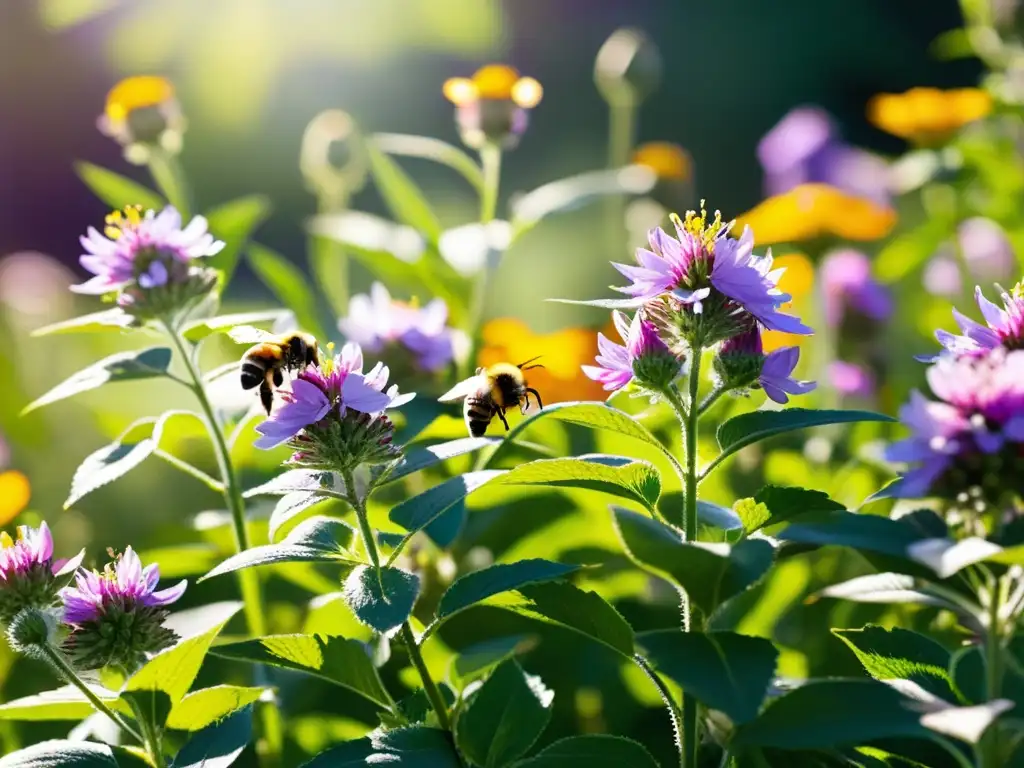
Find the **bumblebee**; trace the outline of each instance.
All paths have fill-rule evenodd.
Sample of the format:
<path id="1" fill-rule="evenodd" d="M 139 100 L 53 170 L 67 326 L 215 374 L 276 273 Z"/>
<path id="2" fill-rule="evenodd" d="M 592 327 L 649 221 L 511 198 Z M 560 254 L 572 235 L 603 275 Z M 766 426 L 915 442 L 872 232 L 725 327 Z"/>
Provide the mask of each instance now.
<path id="1" fill-rule="evenodd" d="M 533 394 L 539 408 L 544 408 L 539 393 L 528 385 L 523 372 L 532 368 L 544 367 L 540 364 L 528 365 L 539 358 L 535 357 L 520 364 L 500 363 L 484 368 L 478 368 L 475 375 L 457 384 L 449 391 L 439 398 L 440 402 L 464 401 L 463 409 L 464 419 L 471 436 L 482 437 L 496 414 L 499 418 L 508 432 L 509 425 L 505 415 L 508 408 L 519 406 L 524 415 L 529 407 L 529 395 Z"/>
<path id="2" fill-rule="evenodd" d="M 320 365 L 317 340 L 310 334 L 295 331 L 277 335 L 266 332 L 250 326 L 239 326 L 229 331 L 230 338 L 237 343 L 251 343 L 255 344 L 242 356 L 241 371 L 241 386 L 246 390 L 258 387 L 261 401 L 268 414 L 271 410 L 274 395 L 273 390 L 283 384 L 284 371 L 302 370 L 309 365 Z"/>

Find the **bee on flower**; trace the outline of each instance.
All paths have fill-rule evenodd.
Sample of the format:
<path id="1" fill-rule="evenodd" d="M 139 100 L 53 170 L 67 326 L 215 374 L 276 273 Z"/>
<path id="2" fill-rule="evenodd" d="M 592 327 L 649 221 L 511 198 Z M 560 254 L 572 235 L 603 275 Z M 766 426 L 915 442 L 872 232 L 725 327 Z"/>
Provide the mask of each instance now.
<path id="1" fill-rule="evenodd" d="M 97 126 L 102 133 L 116 140 L 124 149 L 125 160 L 140 165 L 148 162 L 155 150 L 172 155 L 180 153 L 186 122 L 176 97 L 173 84 L 165 78 L 157 76 L 134 76 L 122 80 L 111 89 L 107 97 L 104 112 L 98 119 Z"/>
<path id="2" fill-rule="evenodd" d="M 444 83 L 443 94 L 456 108 L 456 122 L 463 142 L 475 150 L 489 143 L 509 149 L 515 147 L 528 126 L 528 112 L 539 104 L 543 96 L 543 88 L 537 80 L 529 77 L 521 77 L 517 70 L 507 65 L 491 64 L 481 68 L 470 78 L 451 78 Z"/>

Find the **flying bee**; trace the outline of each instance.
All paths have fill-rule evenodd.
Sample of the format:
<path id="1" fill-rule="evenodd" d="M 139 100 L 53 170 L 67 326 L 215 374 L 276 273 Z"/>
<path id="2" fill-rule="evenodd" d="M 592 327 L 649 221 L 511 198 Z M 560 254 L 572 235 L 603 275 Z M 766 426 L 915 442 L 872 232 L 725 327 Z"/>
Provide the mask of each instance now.
<path id="1" fill-rule="evenodd" d="M 228 335 L 234 342 L 242 344 L 255 344 L 242 356 L 241 373 L 241 386 L 246 390 L 258 387 L 261 401 L 268 415 L 271 411 L 274 396 L 273 389 L 283 384 L 285 371 L 291 372 L 304 369 L 309 365 L 319 365 L 319 354 L 317 340 L 311 334 L 295 331 L 279 334 L 272 334 L 250 326 L 239 326 L 232 329 Z"/>
<path id="2" fill-rule="evenodd" d="M 544 367 L 540 364 L 528 365 L 539 358 L 535 357 L 520 364 L 499 363 L 483 368 L 478 368 L 475 375 L 457 384 L 449 391 L 439 398 L 440 402 L 464 401 L 463 409 L 464 419 L 470 434 L 475 437 L 482 437 L 496 414 L 508 432 L 510 427 L 505 416 L 507 409 L 519 406 L 524 415 L 529 407 L 529 395 L 533 394 L 539 408 L 544 408 L 538 391 L 529 387 L 523 372 L 533 368 Z"/>

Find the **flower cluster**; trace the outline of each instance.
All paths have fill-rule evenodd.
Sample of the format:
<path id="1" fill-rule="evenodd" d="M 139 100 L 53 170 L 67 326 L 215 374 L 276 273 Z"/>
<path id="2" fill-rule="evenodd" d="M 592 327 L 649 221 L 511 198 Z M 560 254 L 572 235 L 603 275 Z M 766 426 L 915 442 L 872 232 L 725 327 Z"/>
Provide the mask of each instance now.
<path id="1" fill-rule="evenodd" d="M 731 225 L 724 223 L 718 213 L 710 222 L 704 210 L 699 215 L 691 210 L 684 219 L 672 215 L 676 238 L 657 227 L 649 232 L 650 249 L 637 249 L 637 265 L 612 264 L 631 284 L 617 289 L 631 297 L 625 300 L 585 302 L 591 304 L 638 309 L 631 322 L 618 312 L 614 316 L 615 325 L 626 346 L 615 344 L 603 336 L 599 337 L 598 366 L 584 366 L 584 373 L 614 392 L 635 382 L 638 389 L 664 393 L 682 373 L 694 352 L 721 344 L 715 364 L 720 387 L 729 391 L 761 387 L 775 401 L 786 403 L 789 394 L 803 394 L 815 385 L 791 378 L 799 357 L 798 347 L 784 347 L 765 356 L 761 332 L 769 330 L 801 335 L 813 332 L 797 318 L 780 310 L 792 297 L 777 286 L 784 269 L 773 269 L 772 255 L 756 256 L 753 252 L 753 234 L 747 229 L 739 239 L 730 236 Z"/>
<path id="2" fill-rule="evenodd" d="M 388 360 L 397 362 L 403 357 L 412 356 L 415 368 L 420 372 L 437 373 L 454 361 L 456 332 L 447 325 L 448 311 L 444 301 L 436 298 L 422 308 L 392 299 L 386 287 L 377 281 L 371 286 L 369 295 L 359 294 L 351 297 L 348 315 L 339 321 L 338 327 L 347 340 L 374 354 L 384 354 Z M 400 356 L 395 356 L 392 349 L 397 346 L 406 353 Z"/>
<path id="3" fill-rule="evenodd" d="M 347 343 L 333 359 L 326 359 L 318 366 L 307 367 L 289 384 L 277 391 L 277 402 L 268 419 L 256 428 L 261 436 L 254 445 L 267 450 L 285 443 L 295 451 L 290 460 L 294 464 L 304 467 L 337 471 L 351 470 L 361 464 L 377 464 L 386 462 L 399 455 L 399 449 L 392 444 L 394 426 L 384 411 L 401 405 L 413 399 L 413 394 L 399 395 L 397 384 L 386 389 L 389 376 L 389 368 L 380 363 L 364 375 L 362 351 L 358 344 Z"/>
<path id="4" fill-rule="evenodd" d="M 26 608 L 46 608 L 54 603 L 56 592 L 53 558 L 53 538 L 47 525 L 44 521 L 38 529 L 23 525 L 17 528 L 17 537 L 13 538 L 6 532 L 0 532 L 0 624 L 8 625 L 20 611 Z"/>
<path id="5" fill-rule="evenodd" d="M 86 669 L 114 665 L 131 671 L 141 664 L 147 656 L 171 645 L 176 639 L 175 633 L 163 625 L 167 615 L 165 608 L 180 598 L 186 589 L 186 582 L 182 581 L 172 587 L 156 592 L 160 570 L 156 564 L 144 567 L 130 545 L 115 562 L 107 564 L 102 572 L 79 570 L 75 576 L 75 585 L 64 588 L 60 594 L 63 604 L 63 620 L 71 630 L 64 644 L 67 653 L 79 668 Z"/>
<path id="6" fill-rule="evenodd" d="M 108 215 L 103 235 L 92 226 L 80 242 L 87 253 L 80 257 L 81 266 L 94 275 L 89 281 L 71 288 L 77 293 L 114 296 L 119 306 L 141 319 L 163 316 L 183 310 L 211 291 L 217 283 L 217 271 L 201 265 L 200 259 L 217 254 L 226 245 L 208 233 L 206 218 L 198 216 L 183 228 L 180 214 L 171 206 L 157 214 L 135 206 Z"/>
<path id="7" fill-rule="evenodd" d="M 979 288 L 975 294 L 985 323 L 979 323 L 953 310 L 963 335 L 940 330 L 936 335 L 944 350 L 931 358 L 926 381 L 938 401 L 929 400 L 916 390 L 900 411 L 901 420 L 911 429 L 911 436 L 889 446 L 886 455 L 892 461 L 909 463 L 910 467 L 891 489 L 891 495 L 912 498 L 932 495 L 977 513 L 1000 501 L 1005 494 L 1022 490 L 1018 479 L 1024 471 L 1024 297 L 1019 286 L 1002 296 L 1002 307 L 986 299 Z"/>

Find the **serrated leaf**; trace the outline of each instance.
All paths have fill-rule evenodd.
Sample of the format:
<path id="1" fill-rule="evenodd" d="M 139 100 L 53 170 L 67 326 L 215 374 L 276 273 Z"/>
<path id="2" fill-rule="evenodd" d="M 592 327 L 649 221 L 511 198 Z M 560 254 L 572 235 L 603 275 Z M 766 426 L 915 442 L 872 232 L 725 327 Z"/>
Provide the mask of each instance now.
<path id="1" fill-rule="evenodd" d="M 147 418 L 137 421 L 126 429 L 118 439 L 89 455 L 75 471 L 68 497 L 64 504 L 64 510 L 69 508 L 90 493 L 123 476 L 139 465 L 157 449 L 157 441 L 154 437 L 154 431 L 158 422 L 157 418 Z"/>
<path id="2" fill-rule="evenodd" d="M 395 568 L 382 566 L 379 577 L 373 566 L 362 565 L 352 570 L 344 584 L 343 590 L 346 602 L 359 620 L 381 634 L 388 634 L 408 619 L 419 592 L 419 576 Z"/>
<path id="3" fill-rule="evenodd" d="M 307 510 L 329 499 L 312 492 L 300 491 L 282 496 L 276 504 L 269 521 L 268 536 L 272 544 L 278 540 L 278 534 L 282 527 Z"/>
<path id="4" fill-rule="evenodd" d="M 599 734 L 591 734 L 565 738 L 555 742 L 544 749 L 535 757 L 515 763 L 516 768 L 658 768 L 658 764 L 650 754 L 641 744 L 623 737 Z"/>
<path id="5" fill-rule="evenodd" d="M 82 720 L 96 711 L 82 693 L 76 687 L 69 685 L 20 698 L 0 704 L 0 720 L 38 721 L 59 720 Z M 118 701 L 118 693 L 97 685 L 90 685 L 89 689 L 103 702 L 124 714 L 130 714 L 130 709 L 126 703 Z"/>
<path id="6" fill-rule="evenodd" d="M 636 502 L 653 512 L 657 510 L 657 502 L 661 492 L 661 478 L 657 470 L 649 462 L 630 459 L 626 457 L 593 454 L 572 458 L 543 459 L 521 464 L 492 481 L 494 485 L 537 485 L 556 488 L 569 487 L 600 491 Z"/>
<path id="7" fill-rule="evenodd" d="M 143 350 L 116 353 L 76 373 L 28 405 L 22 412 L 24 414 L 46 405 L 98 388 L 108 383 L 166 376 L 172 355 L 170 348 L 154 347 Z"/>
<path id="8" fill-rule="evenodd" d="M 550 720 L 554 693 L 545 687 L 539 677 L 527 675 L 513 659 L 500 664 L 477 691 L 464 703 L 454 727 L 454 736 L 459 750 L 474 765 L 484 768 L 499 768 L 507 765 L 526 753 L 540 736 Z"/>
<path id="9" fill-rule="evenodd" d="M 364 738 L 346 742 L 324 751 L 302 766 L 302 768 L 363 768 L 376 765 L 385 765 L 389 768 L 464 768 L 448 734 L 438 729 L 416 726 L 416 727 L 374 732 Z"/>
<path id="10" fill-rule="evenodd" d="M 500 443 L 500 439 L 484 437 L 469 437 L 457 439 L 423 448 L 410 449 L 388 474 L 379 485 L 385 485 L 404 478 L 414 473 L 434 466 L 454 457 L 478 450 L 484 447 Z"/>
<path id="11" fill-rule="evenodd" d="M 134 319 L 133 317 L 119 308 L 110 309 L 76 317 L 39 328 L 32 331 L 31 336 L 38 337 L 61 334 L 123 331 L 131 325 Z"/>
<path id="12" fill-rule="evenodd" d="M 151 209 L 158 212 L 164 208 L 166 204 L 163 198 L 156 192 L 135 181 L 109 170 L 91 163 L 80 161 L 74 164 L 75 172 L 90 190 L 104 203 L 111 208 L 119 210 L 131 205 L 140 205 L 145 209 Z"/>
<path id="13" fill-rule="evenodd" d="M 436 245 L 441 234 L 441 225 L 423 193 L 407 174 L 390 158 L 372 143 L 368 143 L 366 147 L 372 175 L 386 205 L 397 220 L 411 227 Z"/>
<path id="14" fill-rule="evenodd" d="M 462 649 L 452 662 L 451 669 L 452 676 L 464 684 L 480 676 L 499 663 L 533 647 L 537 643 L 530 635 L 513 635 L 484 641 Z"/>
<path id="15" fill-rule="evenodd" d="M 477 472 L 472 472 L 452 478 L 396 505 L 389 513 L 389 520 L 402 527 L 411 534 L 423 529 L 448 509 L 474 491 L 504 473 L 499 470 L 486 470 Z"/>
<path id="16" fill-rule="evenodd" d="M 756 719 L 739 727 L 734 734 L 732 744 L 739 746 L 775 747 L 786 749 L 820 749 L 860 745 L 883 738 L 904 737 L 927 737 L 927 731 L 919 722 L 920 714 L 907 705 L 911 701 L 889 685 L 872 680 L 853 680 L 834 679 L 808 682 L 769 703 Z"/>
<path id="17" fill-rule="evenodd" d="M 208 229 L 216 238 L 225 242 L 224 248 L 206 261 L 208 266 L 222 271 L 225 285 L 229 283 L 244 248 L 255 231 L 269 216 L 271 209 L 270 201 L 263 195 L 249 195 L 225 203 L 207 212 Z"/>
<path id="18" fill-rule="evenodd" d="M 624 509 L 612 507 L 616 531 L 629 556 L 640 565 L 670 579 L 685 590 L 690 600 L 707 615 L 731 597 L 741 592 L 759 581 L 772 565 L 774 554 L 772 546 L 766 541 L 759 539 L 747 539 L 734 546 L 722 543 L 683 542 L 676 531 L 654 520 Z"/>
<path id="19" fill-rule="evenodd" d="M 273 564 L 303 562 L 331 562 L 341 564 L 357 564 L 361 562 L 348 550 L 355 536 L 355 531 L 351 526 L 340 520 L 323 516 L 316 516 L 304 521 L 298 525 L 278 544 L 263 545 L 244 550 L 228 558 L 202 577 L 200 581 L 246 568 Z"/>
<path id="20" fill-rule="evenodd" d="M 201 689 L 188 694 L 172 709 L 166 723 L 167 728 L 180 730 L 197 731 L 206 728 L 219 720 L 244 707 L 257 701 L 269 689 L 258 687 L 243 687 L 231 685 L 219 685 Z"/>
<path id="21" fill-rule="evenodd" d="M 300 327 L 306 330 L 318 338 L 328 338 L 325 330 L 321 327 L 317 310 L 317 302 L 309 281 L 302 271 L 284 256 L 259 243 L 249 243 L 245 250 L 249 265 L 264 284 L 285 307 L 293 312 Z"/>
<path id="22" fill-rule="evenodd" d="M 318 470 L 297 469 L 287 471 L 269 481 L 249 490 L 243 494 L 246 499 L 262 495 L 283 496 L 293 493 L 302 492 L 316 493 L 325 497 L 344 498 L 346 494 L 344 482 L 340 476 L 334 473 Z"/>
<path id="23" fill-rule="evenodd" d="M 187 324 L 183 330 L 183 336 L 192 343 L 196 343 L 214 334 L 227 333 L 235 327 L 246 325 L 272 325 L 290 314 L 285 310 L 273 310 L 269 311 L 238 313 L 218 316 L 197 320 Z"/>
<path id="24" fill-rule="evenodd" d="M 740 415 L 725 422 L 718 428 L 717 438 L 722 454 L 715 460 L 716 464 L 726 457 L 753 443 L 788 432 L 826 425 L 863 422 L 894 422 L 894 418 L 878 413 L 853 410 L 817 410 L 798 408 L 788 408 L 777 411 L 756 411 Z"/>
<path id="25" fill-rule="evenodd" d="M 767 526 L 775 525 L 805 514 L 846 511 L 843 505 L 830 499 L 826 493 L 802 488 L 769 485 L 756 492 L 751 506 L 737 502 L 736 511 L 743 520 L 745 530 L 749 534 Z"/>
<path id="26" fill-rule="evenodd" d="M 315 676 L 343 687 L 383 708 L 390 708 L 392 701 L 383 685 L 373 664 L 368 647 L 363 643 L 337 636 L 318 634 L 291 634 L 267 636 L 245 641 L 217 645 L 211 652 L 215 656 L 261 664 L 267 664 Z"/>
<path id="27" fill-rule="evenodd" d="M 520 588 L 524 585 L 561 578 L 578 570 L 580 566 L 570 565 L 539 559 L 530 559 L 507 564 L 496 564 L 460 577 L 449 587 L 442 597 L 437 609 L 438 619 L 445 619 L 479 602 L 499 593 Z"/>
<path id="28" fill-rule="evenodd" d="M 747 723 L 756 717 L 774 677 L 778 652 L 769 640 L 730 632 L 686 633 L 674 629 L 643 633 L 636 637 L 642 654 L 650 660 L 658 671 L 672 679 L 708 707 L 723 712 L 736 724 Z"/>
<path id="29" fill-rule="evenodd" d="M 553 418 L 568 423 L 617 433 L 640 441 L 656 449 L 667 456 L 671 455 L 668 449 L 648 430 L 632 417 L 603 403 L 585 402 L 569 402 L 551 405 L 521 420 L 506 434 L 505 439 L 492 454 L 486 465 L 491 467 L 501 455 L 512 447 L 521 432 L 540 419 Z"/>
<path id="30" fill-rule="evenodd" d="M 464 151 L 446 142 L 430 137 L 414 135 L 387 133 L 376 133 L 370 139 L 380 151 L 390 154 L 421 158 L 448 166 L 460 174 L 478 191 L 482 195 L 484 183 L 482 172 L 478 164 Z"/>
<path id="31" fill-rule="evenodd" d="M 0 758 L 0 768 L 151 768 L 149 763 L 141 757 L 123 748 L 109 745 L 83 741 L 51 740 L 38 743 L 26 748 L 6 755 Z"/>
<path id="32" fill-rule="evenodd" d="M 173 768 L 227 768 L 234 763 L 252 739 L 252 707 L 248 706 L 197 733 L 181 749 L 175 757 Z"/>

